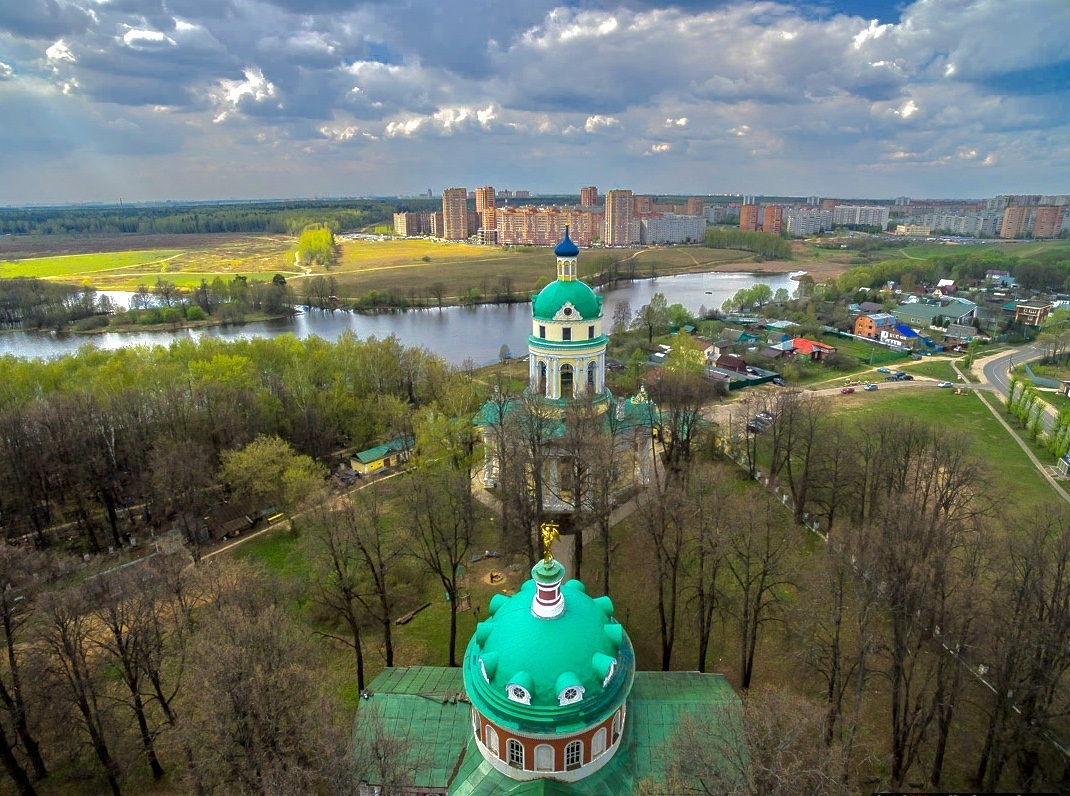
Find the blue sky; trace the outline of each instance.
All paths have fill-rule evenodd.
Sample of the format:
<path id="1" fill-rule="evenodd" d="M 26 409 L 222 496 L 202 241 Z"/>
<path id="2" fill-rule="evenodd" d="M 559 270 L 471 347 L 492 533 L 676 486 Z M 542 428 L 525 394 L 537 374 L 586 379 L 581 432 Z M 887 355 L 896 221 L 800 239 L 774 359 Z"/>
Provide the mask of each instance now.
<path id="1" fill-rule="evenodd" d="M 970 0 L 759 2 L 592 2 L 453 0 L 19 0 L 0 4 L 0 203 L 407 194 L 459 185 L 576 193 L 583 184 L 656 193 L 741 193 L 868 197 L 983 197 L 1003 193 L 1066 193 L 1070 191 L 1070 7 L 1068 0 Z"/>

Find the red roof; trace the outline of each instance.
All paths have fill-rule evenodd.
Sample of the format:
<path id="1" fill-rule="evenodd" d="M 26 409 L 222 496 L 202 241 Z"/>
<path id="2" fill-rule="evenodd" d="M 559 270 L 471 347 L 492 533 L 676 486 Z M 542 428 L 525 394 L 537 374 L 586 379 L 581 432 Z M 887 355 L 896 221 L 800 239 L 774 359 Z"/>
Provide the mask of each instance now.
<path id="1" fill-rule="evenodd" d="M 793 341 L 794 350 L 807 354 L 812 354 L 815 350 L 825 352 L 832 352 L 836 350 L 834 347 L 818 342 L 809 340 L 805 338 L 795 337 Z"/>

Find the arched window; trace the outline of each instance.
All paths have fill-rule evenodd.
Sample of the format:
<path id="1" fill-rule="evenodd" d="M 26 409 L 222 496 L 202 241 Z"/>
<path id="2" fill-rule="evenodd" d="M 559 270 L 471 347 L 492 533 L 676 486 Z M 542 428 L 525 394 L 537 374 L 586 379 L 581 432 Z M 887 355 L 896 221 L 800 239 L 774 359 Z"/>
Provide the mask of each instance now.
<path id="1" fill-rule="evenodd" d="M 565 749 L 565 770 L 573 770 L 580 767 L 583 762 L 583 746 L 582 741 L 577 740 L 568 743 Z"/>
<path id="2" fill-rule="evenodd" d="M 546 393 L 547 372 L 546 363 L 541 361 L 538 364 L 538 374 L 537 378 L 538 382 L 537 389 L 537 393 L 542 394 Z"/>
<path id="3" fill-rule="evenodd" d="M 596 377 L 597 369 L 596 362 L 591 361 L 587 368 L 587 383 L 588 387 L 592 392 L 596 387 Z"/>
<path id="4" fill-rule="evenodd" d="M 499 756 L 499 739 L 496 730 L 488 724 L 484 729 L 484 744 L 495 756 Z"/>
<path id="5" fill-rule="evenodd" d="M 613 714 L 612 733 L 614 743 L 620 734 L 621 714 L 619 710 Z"/>
<path id="6" fill-rule="evenodd" d="M 522 769 L 525 767 L 524 746 L 517 740 L 511 737 L 507 742 L 506 748 L 507 752 L 507 761 L 509 765 Z"/>
<path id="7" fill-rule="evenodd" d="M 606 729 L 603 727 L 596 732 L 592 740 L 592 760 L 598 757 L 606 751 Z"/>
<path id="8" fill-rule="evenodd" d="M 573 388 L 574 382 L 574 374 L 572 365 L 565 364 L 561 366 L 560 374 L 560 382 L 561 386 L 560 395 L 561 398 L 569 399 L 574 398 L 574 392 Z"/>
<path id="9" fill-rule="evenodd" d="M 535 770 L 549 772 L 554 771 L 554 750 L 552 746 L 545 744 L 540 744 L 535 749 Z"/>

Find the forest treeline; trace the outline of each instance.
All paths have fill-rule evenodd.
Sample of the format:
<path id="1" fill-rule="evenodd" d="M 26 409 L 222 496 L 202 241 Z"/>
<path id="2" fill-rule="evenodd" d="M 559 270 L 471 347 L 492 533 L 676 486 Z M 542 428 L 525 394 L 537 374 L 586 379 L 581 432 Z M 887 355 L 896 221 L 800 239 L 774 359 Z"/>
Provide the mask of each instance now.
<path id="1" fill-rule="evenodd" d="M 82 349 L 78 354 L 46 362 L 5 357 L 0 360 L 0 529 L 7 540 L 31 537 L 39 547 L 59 542 L 80 552 L 125 546 L 128 536 L 171 527 L 180 513 L 199 519 L 225 498 L 215 487 L 221 459 L 227 451 L 245 446 L 260 435 L 279 436 L 299 452 L 324 461 L 336 449 L 369 447 L 409 428 L 411 414 L 436 396 L 448 395 L 455 375 L 441 360 L 420 349 L 404 348 L 394 337 L 361 341 L 348 333 L 332 344 L 314 337 L 299 341 L 291 336 L 237 341 L 179 341 L 166 348 Z"/>
<path id="2" fill-rule="evenodd" d="M 58 329 L 83 320 L 112 312 L 115 308 L 108 296 L 99 296 L 95 290 L 76 285 L 50 282 L 34 278 L 13 278 L 0 280 L 0 326 L 9 329 Z"/>
<path id="3" fill-rule="evenodd" d="M 833 289 L 827 298 L 835 298 L 835 294 L 852 295 L 860 288 L 882 288 L 888 280 L 896 282 L 905 290 L 912 290 L 923 283 L 933 285 L 941 279 L 951 279 L 962 285 L 983 283 L 989 270 L 1007 271 L 1019 285 L 1027 289 L 1041 291 L 1070 291 L 1070 248 L 1060 247 L 1037 251 L 1023 256 L 1001 249 L 973 247 L 968 251 L 919 259 L 900 257 L 853 268 L 829 284 Z"/>
<path id="4" fill-rule="evenodd" d="M 397 202 L 380 200 L 252 202 L 251 203 L 84 208 L 80 207 L 16 208 L 0 208 L 0 234 L 69 235 L 247 233 L 297 234 L 308 225 L 316 223 L 325 224 L 334 231 L 354 230 L 391 219 L 398 206 Z"/>
<path id="5" fill-rule="evenodd" d="M 720 227 L 712 227 L 707 230 L 704 245 L 710 248 L 721 249 L 740 249 L 750 251 L 767 258 L 778 259 L 791 259 L 791 246 L 789 242 L 776 234 L 770 233 L 749 231 Z"/>

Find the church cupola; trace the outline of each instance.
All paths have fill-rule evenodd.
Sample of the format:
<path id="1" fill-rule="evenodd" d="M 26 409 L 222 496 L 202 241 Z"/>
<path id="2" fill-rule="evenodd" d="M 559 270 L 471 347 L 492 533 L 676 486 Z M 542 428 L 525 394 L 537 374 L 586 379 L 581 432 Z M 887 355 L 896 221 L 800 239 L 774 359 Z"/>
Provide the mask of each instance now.
<path id="1" fill-rule="evenodd" d="M 579 249 L 569 236 L 569 228 L 566 223 L 564 239 L 556 246 L 554 251 L 557 259 L 557 280 L 562 281 L 576 281 L 577 273 Z"/>

